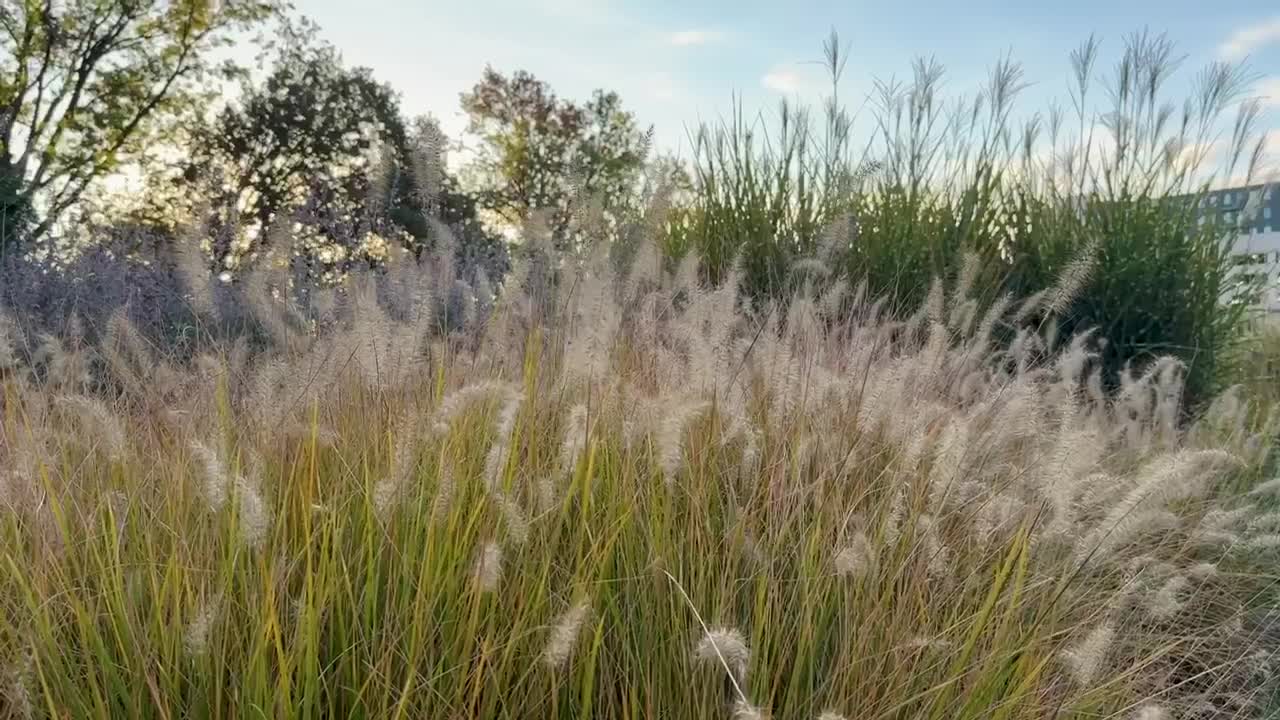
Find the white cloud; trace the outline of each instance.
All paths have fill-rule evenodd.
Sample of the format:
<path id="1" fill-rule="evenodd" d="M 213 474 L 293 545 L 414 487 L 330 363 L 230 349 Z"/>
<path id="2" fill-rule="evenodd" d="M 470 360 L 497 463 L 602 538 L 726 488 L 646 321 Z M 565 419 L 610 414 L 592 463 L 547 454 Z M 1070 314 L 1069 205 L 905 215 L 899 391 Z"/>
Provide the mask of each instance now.
<path id="1" fill-rule="evenodd" d="M 1242 28 L 1234 32 L 1219 48 L 1219 54 L 1226 59 L 1240 59 L 1257 49 L 1274 42 L 1280 42 L 1280 15 L 1250 26 Z"/>
<path id="2" fill-rule="evenodd" d="M 654 100 L 666 102 L 674 100 L 679 93 L 676 83 L 670 74 L 665 72 L 654 72 L 645 77 L 644 83 L 647 95 Z"/>
<path id="3" fill-rule="evenodd" d="M 721 32 L 712 30 L 685 30 L 670 33 L 666 36 L 666 40 L 669 45 L 680 47 L 689 47 L 707 45 L 721 41 L 725 35 Z"/>
<path id="4" fill-rule="evenodd" d="M 799 93 L 805 86 L 804 78 L 794 70 L 781 67 L 775 67 L 761 77 L 761 83 L 764 87 L 780 93 L 789 94 Z"/>
<path id="5" fill-rule="evenodd" d="M 791 62 L 776 64 L 760 77 L 760 86 L 780 94 L 792 96 L 799 96 L 806 101 L 814 101 L 830 92 L 830 82 L 816 63 Z"/>

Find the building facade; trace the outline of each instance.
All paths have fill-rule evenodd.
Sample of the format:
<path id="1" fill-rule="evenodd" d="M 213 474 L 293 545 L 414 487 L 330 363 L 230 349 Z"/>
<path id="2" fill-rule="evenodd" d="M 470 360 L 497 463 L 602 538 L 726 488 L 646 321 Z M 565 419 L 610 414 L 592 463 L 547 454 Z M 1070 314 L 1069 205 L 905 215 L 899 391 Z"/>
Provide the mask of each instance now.
<path id="1" fill-rule="evenodd" d="M 1280 275 L 1280 186 L 1272 184 L 1220 189 L 1208 192 L 1200 199 L 1202 223 L 1215 216 L 1225 225 L 1237 227 L 1238 233 L 1233 249 L 1237 257 L 1237 271 L 1263 275 L 1267 281 L 1267 287 L 1260 302 L 1267 311 L 1280 313 L 1280 284 L 1276 283 Z"/>

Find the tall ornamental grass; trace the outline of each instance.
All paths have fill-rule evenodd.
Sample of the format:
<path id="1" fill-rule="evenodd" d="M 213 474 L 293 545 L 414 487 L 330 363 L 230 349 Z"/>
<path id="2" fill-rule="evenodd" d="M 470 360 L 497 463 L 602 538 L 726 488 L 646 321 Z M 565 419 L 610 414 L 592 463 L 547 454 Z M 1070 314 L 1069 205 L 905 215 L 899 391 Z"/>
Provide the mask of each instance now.
<path id="1" fill-rule="evenodd" d="M 21 335 L 10 320 L 0 326 L 0 713 L 15 717 L 690 718 L 1263 718 L 1275 683 L 1280 484 L 1260 472 L 1269 448 L 1239 395 L 1226 395 L 1193 425 L 1182 422 L 1185 364 L 1169 356 L 1107 389 L 1094 335 L 1053 333 L 1049 322 L 1085 283 L 1078 274 L 1061 278 L 1037 299 L 1002 298 L 975 312 L 977 257 L 905 314 L 834 269 L 780 303 L 749 311 L 734 270 L 709 287 L 692 258 L 670 273 L 652 244 L 620 275 L 606 256 L 524 259 L 497 293 L 473 287 L 458 327 L 439 332 L 440 272 L 435 260 L 397 259 L 384 275 L 294 302 L 284 277 L 264 271 L 252 280 L 255 314 L 270 348 L 212 338 L 190 364 L 174 361 L 117 312 L 94 345 Z M 549 290 L 534 265 L 562 275 Z"/>
<path id="2" fill-rule="evenodd" d="M 1265 181 L 1259 102 L 1248 95 L 1253 77 L 1243 66 L 1214 62 L 1198 72 L 1186 99 L 1171 98 L 1167 86 L 1182 62 L 1165 37 L 1139 33 L 1129 37 L 1113 69 L 1100 67 L 1100 45 L 1091 38 L 1070 55 L 1069 106 L 1054 105 L 1031 115 L 1018 104 L 1027 83 L 1018 64 L 1006 59 L 994 64 L 982 89 L 969 99 L 945 96 L 945 70 L 933 60 L 917 60 L 907 78 L 878 81 L 866 102 L 848 111 L 837 93 L 846 57 L 836 35 L 827 40 L 824 57 L 834 85 L 817 118 L 790 104 L 754 123 L 739 109 L 729 122 L 703 126 L 694 137 L 693 188 L 665 228 L 667 254 L 698 253 L 710 278 L 717 281 L 738 263 L 751 296 L 784 299 L 814 274 L 834 267 L 867 281 L 869 292 L 908 312 L 924 301 L 933 277 L 955 278 L 966 254 L 982 259 L 975 300 L 985 307 L 1005 293 L 1028 298 L 1080 263 L 1091 265 L 1088 280 L 1057 315 L 1059 331 L 1068 337 L 1091 328 L 1107 343 L 1099 349 L 1106 386 L 1115 389 L 1125 368 L 1137 371 L 1159 357 L 1172 354 L 1187 367 L 1185 385 L 1191 404 L 1200 406 L 1225 386 L 1235 352 L 1250 320 L 1249 302 L 1265 279 L 1237 273 L 1232 250 L 1240 229 L 1211 214 L 1202 225 L 1198 208 L 1211 184 L 1254 185 Z M 865 145 L 853 133 L 855 115 L 868 120 L 873 130 Z"/>

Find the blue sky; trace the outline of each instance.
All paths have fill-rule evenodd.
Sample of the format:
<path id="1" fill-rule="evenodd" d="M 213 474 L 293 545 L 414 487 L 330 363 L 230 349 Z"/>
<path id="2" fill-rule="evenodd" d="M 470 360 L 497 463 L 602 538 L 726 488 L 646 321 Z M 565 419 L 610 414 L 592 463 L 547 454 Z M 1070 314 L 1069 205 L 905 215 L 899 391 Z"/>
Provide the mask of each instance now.
<path id="1" fill-rule="evenodd" d="M 1068 52 L 1092 33 L 1101 38 L 1104 67 L 1116 60 L 1126 34 L 1144 29 L 1168 34 L 1186 60 L 1170 89 L 1178 99 L 1196 71 L 1211 60 L 1246 58 L 1259 79 L 1255 92 L 1270 98 L 1264 121 L 1268 129 L 1280 129 L 1280 5 L 1262 0 L 1209 3 L 1199 0 L 1072 0 L 1046 3 L 981 0 L 947 2 L 860 0 L 838 2 L 737 0 L 624 2 L 617 0 L 298 0 L 297 9 L 318 22 L 326 38 L 341 48 L 348 63 L 368 66 L 400 92 L 407 113 L 432 113 L 455 137 L 466 125 L 458 110 L 458 95 L 474 83 L 487 63 L 504 72 L 523 68 L 546 80 L 562 95 L 582 99 L 598 86 L 617 90 L 643 123 L 653 125 L 661 147 L 679 150 L 692 123 L 726 115 L 736 92 L 748 109 L 769 111 L 783 95 L 816 101 L 827 88 L 822 69 L 809 62 L 820 58 L 823 39 L 834 26 L 849 47 L 849 61 L 841 94 L 855 111 L 877 78 L 906 75 L 915 56 L 933 56 L 947 68 L 947 91 L 967 95 L 981 84 L 990 65 L 1006 53 L 1022 63 L 1031 84 L 1020 105 L 1027 110 L 1042 109 L 1050 98 L 1067 99 Z M 1280 150 L 1280 132 L 1274 132 L 1273 150 Z"/>

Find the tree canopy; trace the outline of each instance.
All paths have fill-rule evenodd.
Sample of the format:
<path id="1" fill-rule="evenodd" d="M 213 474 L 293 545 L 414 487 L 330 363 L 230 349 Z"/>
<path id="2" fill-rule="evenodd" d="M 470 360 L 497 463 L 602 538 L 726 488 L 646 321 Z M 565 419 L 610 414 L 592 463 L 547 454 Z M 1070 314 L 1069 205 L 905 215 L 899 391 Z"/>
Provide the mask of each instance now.
<path id="1" fill-rule="evenodd" d="M 521 70 L 508 77 L 489 67 L 471 91 L 462 95 L 462 105 L 469 117 L 469 129 L 481 143 L 470 169 L 479 204 L 501 222 L 515 227 L 523 223 L 533 211 L 548 211 L 550 229 L 558 246 L 573 244 L 574 202 L 592 202 L 608 214 L 630 201 L 650 147 L 651 129 L 641 129 L 616 93 L 597 90 L 587 102 L 579 104 L 558 97 L 548 84 Z"/>
<path id="2" fill-rule="evenodd" d="M 141 152 L 166 125 L 160 120 L 203 99 L 217 87 L 211 80 L 235 73 L 236 65 L 214 60 L 215 49 L 231 44 L 233 36 L 266 20 L 283 8 L 279 0 L 3 0 L 0 4 L 0 245 L 43 238 L 65 212 L 74 207 L 91 184 L 118 168 L 127 159 Z"/>

